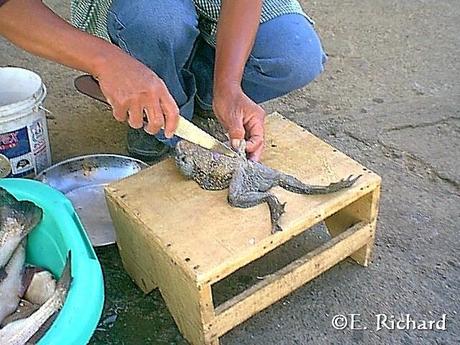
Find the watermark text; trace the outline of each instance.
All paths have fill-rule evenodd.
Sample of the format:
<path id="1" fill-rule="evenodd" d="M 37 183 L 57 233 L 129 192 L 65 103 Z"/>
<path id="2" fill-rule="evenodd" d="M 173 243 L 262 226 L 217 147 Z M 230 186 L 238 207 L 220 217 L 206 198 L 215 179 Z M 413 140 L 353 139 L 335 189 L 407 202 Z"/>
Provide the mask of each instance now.
<path id="1" fill-rule="evenodd" d="M 349 314 L 339 314 L 332 316 L 331 323 L 334 328 L 338 330 L 346 330 L 344 329 L 359 330 L 374 329 L 375 331 L 388 330 L 447 330 L 447 315 L 443 314 L 435 319 L 417 318 L 409 314 L 401 314 L 397 315 L 385 314 L 377 314 L 372 317 L 370 321 L 364 322 L 360 314 L 347 313 Z"/>

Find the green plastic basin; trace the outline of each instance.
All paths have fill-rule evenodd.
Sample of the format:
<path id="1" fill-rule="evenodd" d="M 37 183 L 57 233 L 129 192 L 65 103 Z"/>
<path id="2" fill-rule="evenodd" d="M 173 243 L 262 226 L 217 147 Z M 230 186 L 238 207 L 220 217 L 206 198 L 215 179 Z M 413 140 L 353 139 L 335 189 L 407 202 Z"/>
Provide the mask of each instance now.
<path id="1" fill-rule="evenodd" d="M 64 267 L 67 254 L 70 250 L 72 254 L 71 270 L 73 279 L 66 301 L 57 318 L 42 339 L 37 344 L 42 345 L 78 345 L 87 344 L 93 333 L 101 316 L 104 299 L 104 284 L 100 264 L 80 221 L 69 200 L 58 191 L 42 183 L 33 180 L 9 178 L 0 180 L 0 186 L 7 190 L 20 200 L 31 200 L 44 210 L 43 221 L 30 233 L 27 248 L 27 262 L 48 269 L 56 276 L 60 276 Z"/>

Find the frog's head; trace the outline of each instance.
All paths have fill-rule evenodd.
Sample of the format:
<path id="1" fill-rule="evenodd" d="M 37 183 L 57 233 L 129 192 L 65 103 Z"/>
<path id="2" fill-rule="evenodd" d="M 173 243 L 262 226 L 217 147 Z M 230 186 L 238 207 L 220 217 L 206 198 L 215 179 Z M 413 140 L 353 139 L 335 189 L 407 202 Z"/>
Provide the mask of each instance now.
<path id="1" fill-rule="evenodd" d="M 194 178 L 198 173 L 201 174 L 211 175 L 228 174 L 233 168 L 233 159 L 224 155 L 201 147 L 186 140 L 180 140 L 175 147 L 175 158 L 176 164 L 181 171 L 183 175 L 189 178 Z"/>
<path id="2" fill-rule="evenodd" d="M 199 146 L 185 140 L 181 140 L 176 144 L 175 151 L 175 160 L 176 164 L 181 171 L 183 175 L 191 179 L 196 169 L 196 165 L 195 160 L 204 155 L 205 153 L 203 149 Z"/>

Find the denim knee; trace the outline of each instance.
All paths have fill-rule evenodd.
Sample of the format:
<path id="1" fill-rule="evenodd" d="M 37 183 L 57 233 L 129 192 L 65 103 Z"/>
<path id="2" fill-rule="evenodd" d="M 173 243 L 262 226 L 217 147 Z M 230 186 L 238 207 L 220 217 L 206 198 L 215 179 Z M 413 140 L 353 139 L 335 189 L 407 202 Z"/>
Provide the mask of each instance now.
<path id="1" fill-rule="evenodd" d="M 194 43 L 199 34 L 197 14 L 192 2 L 180 2 L 183 8 L 179 8 L 167 3 L 163 5 L 159 2 L 153 2 L 148 0 L 136 1 L 114 0 L 108 15 L 108 31 L 113 42 L 150 67 L 155 67 L 157 61 L 163 65 L 168 59 L 170 63 L 175 60 L 177 65 L 181 67 L 186 63 L 193 48 Z"/>
<path id="2" fill-rule="evenodd" d="M 285 77 L 286 88 L 291 89 L 288 92 L 305 86 L 311 82 L 321 74 L 324 70 L 324 65 L 326 61 L 326 56 L 321 47 L 314 47 L 314 49 L 309 49 L 312 47 L 307 44 L 303 48 L 291 52 L 291 56 L 286 56 L 284 62 L 285 66 L 284 70 L 288 71 Z"/>
<path id="3" fill-rule="evenodd" d="M 303 87 L 310 83 L 323 72 L 325 63 L 327 59 L 325 54 L 322 49 L 318 48 L 312 50 L 305 46 L 303 49 L 289 50 L 285 50 L 282 55 L 275 57 L 256 58 L 252 56 L 250 57 L 244 73 L 243 87 L 248 95 L 257 102 L 263 102 L 286 94 L 292 91 Z"/>
<path id="4" fill-rule="evenodd" d="M 316 78 L 324 69 L 326 57 L 319 38 L 312 24 L 303 16 L 296 14 L 291 14 L 278 17 L 265 23 L 260 26 L 254 47 L 245 69 L 243 87 L 249 96 L 257 102 L 263 102 L 283 95 L 306 85 Z"/>

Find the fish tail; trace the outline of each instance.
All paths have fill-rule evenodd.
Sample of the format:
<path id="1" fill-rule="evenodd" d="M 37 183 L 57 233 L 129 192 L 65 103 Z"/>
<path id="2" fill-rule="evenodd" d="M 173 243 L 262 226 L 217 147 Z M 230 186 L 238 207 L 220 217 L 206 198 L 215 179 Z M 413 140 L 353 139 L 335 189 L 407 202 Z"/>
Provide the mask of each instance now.
<path id="1" fill-rule="evenodd" d="M 12 204 L 18 203 L 18 200 L 10 193 L 5 189 L 1 187 L 0 188 L 0 207 L 10 205 L 14 205 Z"/>
<path id="2" fill-rule="evenodd" d="M 34 203 L 29 201 L 20 201 L 15 208 L 20 214 L 23 218 L 23 222 L 24 226 L 23 235 L 28 234 L 32 230 L 39 224 L 43 217 L 43 210 Z"/>
<path id="3" fill-rule="evenodd" d="M 43 214 L 43 210 L 34 203 L 30 201 L 18 201 L 13 195 L 3 188 L 0 187 L 0 221 L 1 225 L 5 225 L 3 223 L 9 218 L 17 219 L 22 225 L 23 230 L 22 237 L 26 235 L 42 220 Z"/>
<path id="4" fill-rule="evenodd" d="M 65 290 L 63 291 L 68 291 L 71 283 L 72 282 L 71 267 L 71 251 L 69 251 L 68 254 L 65 265 L 60 278 L 57 283 L 56 289 L 57 288 L 59 288 Z"/>

